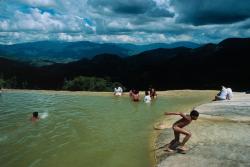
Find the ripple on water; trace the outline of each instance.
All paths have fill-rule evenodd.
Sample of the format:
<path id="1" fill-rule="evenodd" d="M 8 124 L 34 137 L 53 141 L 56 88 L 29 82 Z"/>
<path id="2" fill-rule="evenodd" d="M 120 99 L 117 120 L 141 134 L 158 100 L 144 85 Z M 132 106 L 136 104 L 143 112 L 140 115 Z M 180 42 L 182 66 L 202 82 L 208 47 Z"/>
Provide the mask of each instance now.
<path id="1" fill-rule="evenodd" d="M 90 95 L 82 95 L 67 93 L 56 93 L 33 91 L 26 91 L 14 92 L 7 92 L 2 96 L 0 104 L 0 162 L 2 166 L 10 167 L 13 166 L 35 166 L 58 166 L 62 167 L 69 166 L 89 166 L 93 167 L 98 166 L 108 167 L 117 166 L 124 166 L 122 162 L 126 162 L 125 166 L 136 167 L 141 166 L 150 167 L 150 161 L 148 157 L 148 141 L 149 135 L 152 129 L 152 124 L 169 108 L 174 109 L 176 105 L 171 102 L 166 102 L 160 98 L 154 103 L 147 105 L 142 102 L 136 103 L 131 102 L 129 97 L 121 97 Z M 40 120 L 33 123 L 29 120 L 34 111 L 39 112 Z M 182 101 L 178 98 L 178 103 Z M 188 100 L 183 100 L 184 104 Z"/>
<path id="2" fill-rule="evenodd" d="M 0 144 L 6 143 L 4 142 L 7 141 L 8 137 L 7 135 L 6 135 L 1 135 L 0 138 Z"/>

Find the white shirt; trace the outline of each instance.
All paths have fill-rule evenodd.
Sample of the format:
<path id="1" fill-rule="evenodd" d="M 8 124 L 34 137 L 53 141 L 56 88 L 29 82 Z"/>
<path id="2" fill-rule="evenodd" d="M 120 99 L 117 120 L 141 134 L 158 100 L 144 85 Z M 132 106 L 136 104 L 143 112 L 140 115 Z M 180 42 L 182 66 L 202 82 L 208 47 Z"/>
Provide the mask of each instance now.
<path id="1" fill-rule="evenodd" d="M 222 89 L 220 93 L 219 97 L 223 99 L 226 99 L 228 92 L 227 94 L 227 89 L 224 87 L 222 87 Z"/>
<path id="2" fill-rule="evenodd" d="M 121 93 L 123 92 L 123 89 L 120 87 L 118 87 L 117 91 Z"/>
<path id="3" fill-rule="evenodd" d="M 232 99 L 233 95 L 232 89 L 231 88 L 227 88 L 227 98 L 228 100 Z"/>
<path id="4" fill-rule="evenodd" d="M 150 95 L 148 95 L 144 97 L 144 102 L 146 103 L 150 103 L 151 102 L 151 98 Z"/>
<path id="5" fill-rule="evenodd" d="M 114 95 L 121 96 L 123 91 L 121 87 L 117 87 L 119 88 L 114 88 Z"/>

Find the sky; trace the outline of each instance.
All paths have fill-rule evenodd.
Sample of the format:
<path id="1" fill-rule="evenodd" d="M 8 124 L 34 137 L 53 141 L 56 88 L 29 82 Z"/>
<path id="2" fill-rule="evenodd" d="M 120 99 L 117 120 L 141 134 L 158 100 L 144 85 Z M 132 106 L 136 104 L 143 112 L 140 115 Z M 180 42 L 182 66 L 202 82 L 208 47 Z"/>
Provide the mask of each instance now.
<path id="1" fill-rule="evenodd" d="M 211 42 L 216 43 L 226 38 L 233 37 L 250 37 L 250 0 L 0 0 L 0 44 L 11 44 L 46 40 L 77 41 L 89 41 L 103 43 L 129 43 L 138 44 L 161 43 L 171 43 L 181 41 L 190 41 L 202 44 Z"/>

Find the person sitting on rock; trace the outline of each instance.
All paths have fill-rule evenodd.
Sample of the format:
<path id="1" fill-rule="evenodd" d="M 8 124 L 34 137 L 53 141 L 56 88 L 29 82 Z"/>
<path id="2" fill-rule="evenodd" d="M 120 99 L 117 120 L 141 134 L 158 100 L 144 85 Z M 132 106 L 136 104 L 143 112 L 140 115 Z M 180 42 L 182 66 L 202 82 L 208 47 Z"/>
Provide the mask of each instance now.
<path id="1" fill-rule="evenodd" d="M 221 100 L 226 100 L 227 98 L 227 93 L 228 95 L 227 89 L 227 87 L 226 89 L 223 85 L 222 88 L 220 92 L 216 95 L 214 101 Z"/>
<path id="2" fill-rule="evenodd" d="M 227 88 L 227 94 L 226 98 L 227 100 L 231 100 L 233 96 L 233 93 L 231 88 Z"/>
<path id="3" fill-rule="evenodd" d="M 231 88 L 227 88 L 223 86 L 222 87 L 222 88 L 220 92 L 216 95 L 214 101 L 221 100 L 227 100 L 225 99 L 230 100 L 231 100 L 233 96 L 233 93 Z"/>

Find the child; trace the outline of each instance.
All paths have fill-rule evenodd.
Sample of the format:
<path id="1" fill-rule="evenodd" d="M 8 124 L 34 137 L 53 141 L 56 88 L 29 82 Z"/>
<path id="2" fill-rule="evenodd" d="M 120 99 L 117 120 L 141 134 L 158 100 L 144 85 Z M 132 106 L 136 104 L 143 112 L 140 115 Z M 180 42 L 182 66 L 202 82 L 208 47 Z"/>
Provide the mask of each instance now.
<path id="1" fill-rule="evenodd" d="M 198 111 L 194 110 L 193 109 L 190 113 L 190 115 L 187 115 L 183 113 L 177 112 L 169 112 L 171 113 L 166 112 L 165 115 L 179 115 L 183 118 L 174 123 L 172 127 L 174 132 L 175 139 L 172 140 L 169 145 L 166 149 L 166 151 L 174 151 L 170 148 L 173 148 L 175 144 L 176 145 L 180 145 L 177 148 L 181 150 L 185 151 L 188 149 L 184 147 L 185 143 L 188 141 L 191 136 L 191 133 L 183 129 L 183 128 L 192 122 L 192 120 L 197 120 L 197 119 L 199 115 Z M 180 140 L 180 134 L 184 134 L 185 136 L 182 142 L 180 144 L 179 138 Z"/>
<path id="2" fill-rule="evenodd" d="M 148 91 L 145 91 L 145 95 L 144 100 L 145 103 L 150 103 L 151 102 L 151 98 Z"/>
<path id="3" fill-rule="evenodd" d="M 150 91 L 150 96 L 152 99 L 156 99 L 157 98 L 157 94 L 154 88 L 151 88 Z"/>
<path id="4" fill-rule="evenodd" d="M 39 112 L 33 112 L 33 114 L 31 118 L 31 121 L 34 122 L 38 120 L 39 120 L 38 113 Z"/>

